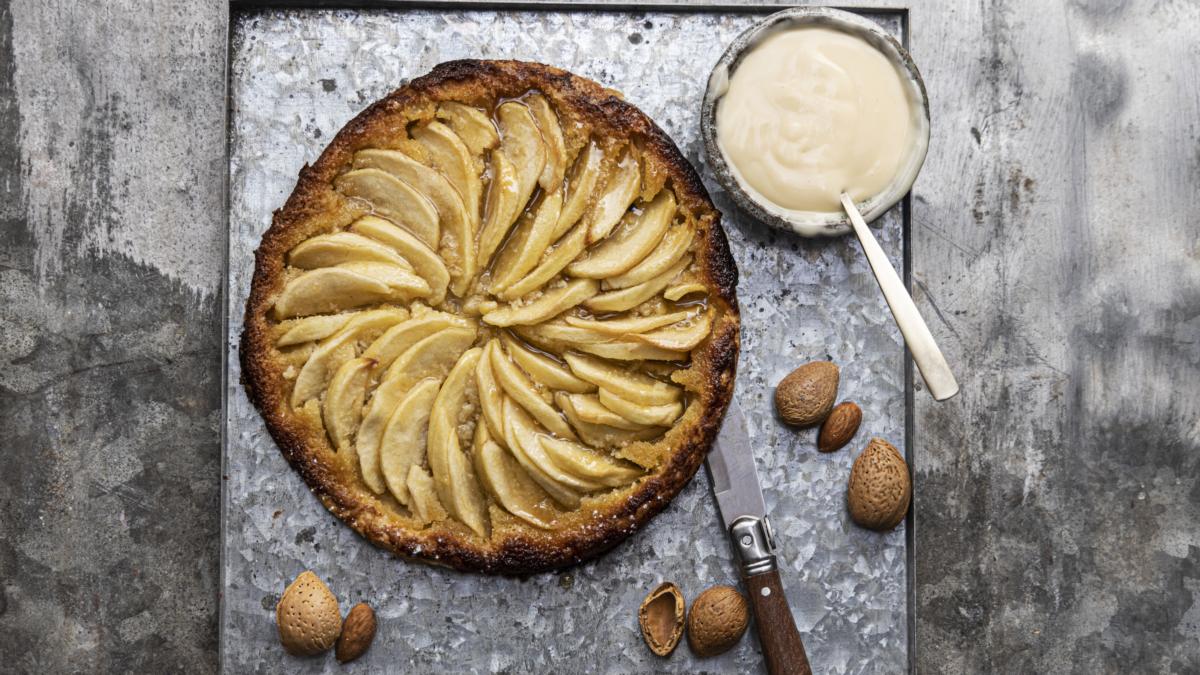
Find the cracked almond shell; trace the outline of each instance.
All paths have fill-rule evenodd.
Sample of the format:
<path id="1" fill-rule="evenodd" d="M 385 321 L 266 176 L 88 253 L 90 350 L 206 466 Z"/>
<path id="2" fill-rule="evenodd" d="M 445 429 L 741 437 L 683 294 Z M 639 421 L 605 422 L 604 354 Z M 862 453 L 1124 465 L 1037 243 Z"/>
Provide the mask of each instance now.
<path id="1" fill-rule="evenodd" d="M 672 582 L 664 582 L 648 594 L 642 602 L 639 611 L 639 625 L 644 639 L 648 647 L 658 656 L 667 656 L 676 648 L 683 634 L 685 622 L 685 605 L 683 596 L 679 589 Z"/>

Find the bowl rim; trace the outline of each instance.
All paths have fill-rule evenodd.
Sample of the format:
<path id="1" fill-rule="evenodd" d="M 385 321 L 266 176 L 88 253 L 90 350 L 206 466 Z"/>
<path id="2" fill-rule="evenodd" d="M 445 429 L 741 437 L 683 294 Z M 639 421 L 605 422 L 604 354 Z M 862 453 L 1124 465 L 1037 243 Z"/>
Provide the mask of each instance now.
<path id="1" fill-rule="evenodd" d="M 902 72 L 907 74 L 907 85 L 918 94 L 923 115 L 918 116 L 918 128 L 912 149 L 898 173 L 883 191 L 858 205 L 865 221 L 871 222 L 900 201 L 911 189 L 927 155 L 930 133 L 930 109 L 924 81 L 909 53 L 900 42 L 872 20 L 851 12 L 825 7 L 797 7 L 783 10 L 767 16 L 738 35 L 727 47 L 711 71 L 701 105 L 701 132 L 708 162 L 719 184 L 730 194 L 737 205 L 764 223 L 805 236 L 836 236 L 852 231 L 850 221 L 844 213 L 813 213 L 811 218 L 800 219 L 785 217 L 784 211 L 748 186 L 742 184 L 717 141 L 716 107 L 727 88 L 729 77 L 745 56 L 765 36 L 785 26 L 796 27 L 813 25 L 829 27 L 862 38 L 877 49 Z"/>

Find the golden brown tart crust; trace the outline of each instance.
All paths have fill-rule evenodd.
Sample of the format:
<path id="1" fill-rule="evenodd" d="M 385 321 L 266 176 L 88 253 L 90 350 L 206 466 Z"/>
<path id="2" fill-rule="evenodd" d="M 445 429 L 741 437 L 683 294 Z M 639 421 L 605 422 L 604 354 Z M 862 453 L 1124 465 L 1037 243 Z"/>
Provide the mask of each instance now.
<path id="1" fill-rule="evenodd" d="M 259 246 L 240 350 L 244 387 L 285 457 L 327 509 L 373 543 L 405 558 L 416 558 L 468 571 L 507 574 L 527 574 L 576 564 L 615 546 L 660 512 L 697 471 L 716 433 L 731 396 L 739 345 L 739 320 L 735 290 L 738 275 L 716 210 L 696 173 L 667 135 L 637 108 L 596 83 L 549 66 L 528 62 L 464 60 L 444 63 L 368 107 L 341 130 L 313 165 L 303 167 L 292 195 L 274 217 Z M 583 513 L 564 520 L 565 526 L 551 531 L 513 527 L 484 540 L 458 522 L 446 521 L 419 530 L 397 513 L 398 506 L 371 492 L 354 472 L 338 461 L 324 431 L 294 413 L 274 339 L 271 309 L 285 282 L 285 261 L 289 250 L 313 235 L 346 225 L 354 217 L 331 183 L 350 166 L 356 150 L 387 146 L 412 118 L 431 118 L 438 102 L 455 101 L 487 108 L 499 100 L 519 97 L 537 90 L 553 104 L 567 130 L 575 120 L 590 126 L 593 137 L 631 138 L 639 147 L 644 164 L 644 182 L 657 181 L 673 188 L 679 209 L 695 219 L 694 269 L 709 291 L 708 304 L 720 310 L 709 337 L 692 351 L 691 367 L 677 372 L 674 380 L 688 389 L 689 405 L 661 441 L 670 452 L 654 471 L 631 485 L 588 500 Z"/>

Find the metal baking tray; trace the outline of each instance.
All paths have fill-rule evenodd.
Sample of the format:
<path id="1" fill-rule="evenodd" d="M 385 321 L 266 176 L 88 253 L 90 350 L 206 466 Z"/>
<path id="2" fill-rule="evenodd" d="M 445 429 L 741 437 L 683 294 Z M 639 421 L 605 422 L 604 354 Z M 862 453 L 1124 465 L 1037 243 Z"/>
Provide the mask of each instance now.
<path id="1" fill-rule="evenodd" d="M 240 386 L 237 347 L 256 245 L 305 163 L 313 161 L 338 129 L 371 102 L 442 61 L 460 58 L 513 58 L 540 61 L 568 69 L 621 91 L 667 131 L 698 170 L 724 216 L 724 226 L 739 268 L 743 342 L 735 395 L 746 412 L 767 502 L 781 542 L 781 574 L 816 673 L 898 672 L 912 664 L 912 522 L 883 535 L 852 526 L 844 509 L 845 484 L 857 447 L 876 434 L 910 450 L 911 371 L 905 349 L 864 258 L 851 239 L 805 239 L 766 227 L 739 212 L 705 167 L 697 117 L 709 70 L 735 35 L 783 5 L 487 2 L 237 2 L 231 3 L 228 80 L 229 234 L 223 442 L 221 665 L 228 672 L 332 672 L 339 669 L 332 657 L 302 660 L 284 655 L 275 632 L 273 607 L 287 582 L 307 568 L 326 579 L 345 607 L 364 599 L 378 611 L 380 630 L 361 667 L 402 672 L 623 673 L 678 672 L 765 672 L 753 633 L 727 654 L 700 662 L 682 645 L 668 660 L 655 657 L 642 645 L 635 612 L 644 594 L 665 579 L 677 583 L 689 600 L 710 585 L 738 581 L 703 470 L 659 517 L 608 554 L 572 569 L 520 579 L 469 575 L 395 559 L 357 536 L 324 509 L 287 465 Z M 827 456 L 815 451 L 815 431 L 790 431 L 775 419 L 770 403 L 774 384 L 800 362 L 827 357 L 842 366 L 841 396 L 861 404 L 865 418 L 855 446 Z M 874 224 L 883 249 L 907 272 L 908 199 Z M 909 14 L 902 8 L 856 9 L 907 43 Z"/>

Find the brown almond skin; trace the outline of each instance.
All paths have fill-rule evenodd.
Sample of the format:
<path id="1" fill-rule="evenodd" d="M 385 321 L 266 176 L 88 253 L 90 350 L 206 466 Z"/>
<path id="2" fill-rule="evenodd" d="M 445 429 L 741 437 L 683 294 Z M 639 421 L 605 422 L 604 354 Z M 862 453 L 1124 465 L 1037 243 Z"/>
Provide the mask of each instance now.
<path id="1" fill-rule="evenodd" d="M 662 657 L 668 656 L 677 646 L 683 633 L 685 618 L 685 605 L 683 596 L 679 589 L 671 582 L 664 582 L 645 597 L 639 609 L 639 624 L 644 640 L 653 653 Z"/>
<path id="2" fill-rule="evenodd" d="M 852 519 L 862 527 L 880 531 L 890 530 L 903 521 L 911 500 L 911 481 L 907 465 L 897 449 L 881 438 L 872 438 L 865 449 L 854 462 L 849 479 L 847 496 L 848 506 Z"/>
<path id="3" fill-rule="evenodd" d="M 277 624 L 281 642 L 287 652 L 298 656 L 311 656 L 325 652 L 334 645 L 342 630 L 342 619 L 336 598 L 325 583 L 311 571 L 304 571 L 285 590 L 277 606 L 276 612 Z"/>
<path id="4" fill-rule="evenodd" d="M 738 590 L 730 586 L 718 585 L 707 589 L 694 600 L 688 614 L 687 629 L 689 647 L 698 657 L 709 657 L 723 653 L 736 645 L 745 632 L 748 625 L 750 613 L 748 602 Z"/>
<path id="5" fill-rule="evenodd" d="M 854 437 L 858 430 L 862 419 L 862 411 L 858 405 L 850 401 L 844 401 L 833 408 L 829 415 L 822 424 L 818 435 L 817 444 L 818 450 L 826 453 L 833 452 L 843 447 Z"/>
<path id="6" fill-rule="evenodd" d="M 341 663 L 346 663 L 357 659 L 367 651 L 371 644 L 375 635 L 377 626 L 375 614 L 369 605 L 365 603 L 358 603 L 348 613 L 344 622 L 342 632 L 336 644 L 335 657 Z"/>
<path id="7" fill-rule="evenodd" d="M 812 361 L 797 368 L 780 381 L 775 390 L 775 403 L 778 414 L 783 421 L 793 426 L 806 427 L 821 423 L 829 414 L 836 400 L 840 372 L 838 366 L 826 361 Z"/>

